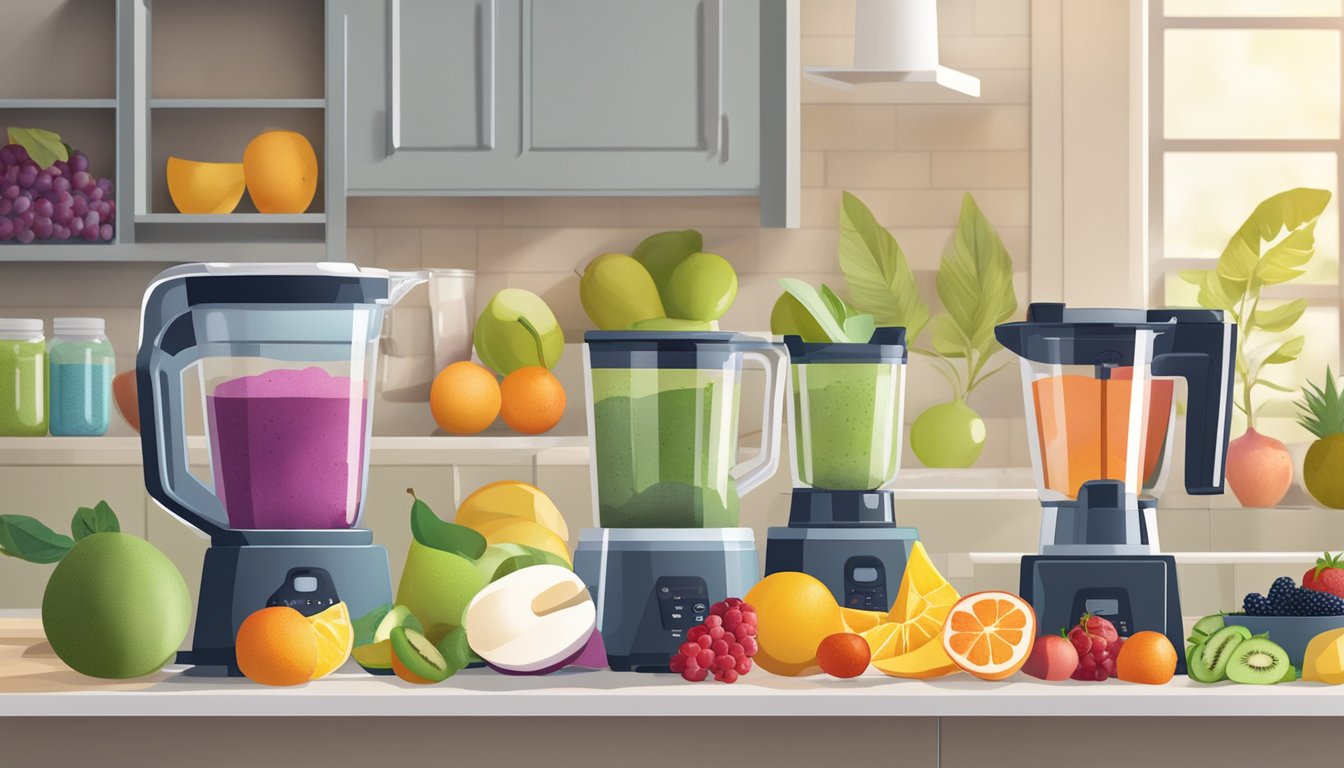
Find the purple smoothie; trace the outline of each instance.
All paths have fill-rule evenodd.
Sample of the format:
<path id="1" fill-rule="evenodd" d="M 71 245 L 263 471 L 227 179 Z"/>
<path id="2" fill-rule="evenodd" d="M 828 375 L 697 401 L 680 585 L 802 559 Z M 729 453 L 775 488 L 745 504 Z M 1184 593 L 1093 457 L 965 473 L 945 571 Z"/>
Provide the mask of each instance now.
<path id="1" fill-rule="evenodd" d="M 327 529 L 352 527 L 358 515 L 362 488 L 366 402 L 361 388 L 346 377 L 334 377 L 317 367 L 300 370 L 281 369 L 224 381 L 207 398 L 216 491 L 226 509 L 231 529 Z"/>

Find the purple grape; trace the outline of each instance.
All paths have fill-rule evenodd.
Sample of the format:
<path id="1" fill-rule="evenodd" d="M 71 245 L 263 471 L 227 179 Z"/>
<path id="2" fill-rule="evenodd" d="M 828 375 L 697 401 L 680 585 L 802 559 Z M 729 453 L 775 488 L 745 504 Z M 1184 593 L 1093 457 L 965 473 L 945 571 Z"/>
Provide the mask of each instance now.
<path id="1" fill-rule="evenodd" d="M 13 184 L 17 184 L 18 175 L 20 169 L 18 165 L 11 165 L 5 170 L 4 177 L 7 183 Z"/>
<path id="2" fill-rule="evenodd" d="M 15 184 L 11 184 L 4 188 L 2 195 L 5 199 L 13 200 L 19 197 L 19 187 Z"/>
<path id="3" fill-rule="evenodd" d="M 53 177 L 45 172 L 38 175 L 32 187 L 34 191 L 40 194 L 48 193 L 52 190 L 53 182 Z"/>
<path id="4" fill-rule="evenodd" d="M 39 174 L 39 170 L 36 164 L 30 161 L 22 166 L 18 174 L 17 181 L 20 187 L 27 189 L 33 186 Z"/>
<path id="5" fill-rule="evenodd" d="M 30 228 L 36 217 L 35 213 L 31 209 L 23 212 L 17 217 L 20 222 L 22 222 L 25 228 Z"/>
<path id="6" fill-rule="evenodd" d="M 88 197 L 95 202 L 101 200 L 104 194 L 104 191 L 96 187 L 95 187 L 90 190 L 86 190 Z"/>
<path id="7" fill-rule="evenodd" d="M 14 239 L 23 244 L 31 243 L 34 239 L 35 235 L 32 230 L 26 229 L 17 233 L 14 237 Z"/>
<path id="8" fill-rule="evenodd" d="M 33 203 L 33 207 L 36 213 L 39 218 L 49 218 L 53 215 L 54 209 L 54 204 L 49 200 L 42 198 Z"/>
<path id="9" fill-rule="evenodd" d="M 83 195 L 78 195 L 73 197 L 73 201 L 71 207 L 76 217 L 82 218 L 88 213 L 88 201 Z"/>
<path id="10" fill-rule="evenodd" d="M 56 205 L 53 210 L 52 215 L 53 221 L 58 224 L 68 224 L 73 217 L 73 212 L 69 206 Z"/>
<path id="11" fill-rule="evenodd" d="M 112 181 L 107 178 L 99 178 L 97 181 L 97 187 L 105 192 L 105 194 L 111 192 L 113 185 Z"/>
<path id="12" fill-rule="evenodd" d="M 68 207 L 72 206 L 74 197 L 69 191 L 60 191 L 56 193 L 55 204 L 59 207 Z"/>
<path id="13" fill-rule="evenodd" d="M 15 233 L 15 228 L 13 222 L 7 218 L 0 218 L 0 242 L 11 240 Z"/>
<path id="14" fill-rule="evenodd" d="M 53 181 L 53 189 L 59 193 L 68 193 L 71 189 L 71 182 L 64 176 L 58 176 Z"/>
<path id="15" fill-rule="evenodd" d="M 30 208 L 32 202 L 30 198 L 24 195 L 20 195 L 12 201 L 13 209 L 14 213 L 22 214 Z"/>
<path id="16" fill-rule="evenodd" d="M 96 229 L 100 222 L 100 218 L 97 212 L 92 210 L 88 211 L 83 220 L 86 228 L 91 227 Z"/>
<path id="17" fill-rule="evenodd" d="M 59 224 L 53 224 L 53 239 L 59 241 L 65 241 L 69 239 L 71 234 L 69 227 Z"/>
<path id="18" fill-rule="evenodd" d="M 85 226 L 81 232 L 81 236 L 85 241 L 92 242 L 97 241 L 99 234 L 99 227 L 95 224 Z"/>
<path id="19" fill-rule="evenodd" d="M 110 241 L 113 239 L 113 227 L 109 224 L 102 224 L 99 229 L 99 233 L 101 240 Z"/>
<path id="20" fill-rule="evenodd" d="M 87 156 L 81 151 L 76 150 L 69 158 L 69 167 L 76 172 L 84 172 L 88 170 L 89 166 L 89 161 Z"/>
<path id="21" fill-rule="evenodd" d="M 15 144 L 11 146 L 14 152 L 15 158 L 14 164 L 20 164 L 29 159 L 29 155 L 26 149 L 21 145 Z"/>
<path id="22" fill-rule="evenodd" d="M 7 216 L 11 213 L 13 204 L 11 200 L 1 197 L 0 198 L 0 216 Z"/>
<path id="23" fill-rule="evenodd" d="M 37 239 L 42 240 L 50 239 L 53 233 L 53 223 L 49 218 L 40 217 L 34 220 L 32 231 Z"/>
<path id="24" fill-rule="evenodd" d="M 80 170 L 74 173 L 72 180 L 73 185 L 77 189 L 87 191 L 87 189 L 92 183 L 92 176 L 85 171 Z"/>
<path id="25" fill-rule="evenodd" d="M 16 145 L 6 145 L 0 149 L 0 166 L 10 166 L 16 164 L 18 160 L 17 154 L 14 150 Z"/>

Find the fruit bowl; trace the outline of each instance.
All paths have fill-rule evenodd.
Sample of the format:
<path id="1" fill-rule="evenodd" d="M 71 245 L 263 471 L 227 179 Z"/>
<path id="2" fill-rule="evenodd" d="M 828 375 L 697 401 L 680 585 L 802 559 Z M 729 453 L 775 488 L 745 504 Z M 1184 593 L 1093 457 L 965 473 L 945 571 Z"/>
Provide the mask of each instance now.
<path id="1" fill-rule="evenodd" d="M 1242 625 L 1256 635 L 1266 633 L 1272 641 L 1281 646 L 1289 655 L 1291 663 L 1301 671 L 1306 648 L 1311 639 L 1322 632 L 1344 628 L 1344 616 L 1252 616 L 1240 614 L 1224 616 L 1225 625 Z"/>

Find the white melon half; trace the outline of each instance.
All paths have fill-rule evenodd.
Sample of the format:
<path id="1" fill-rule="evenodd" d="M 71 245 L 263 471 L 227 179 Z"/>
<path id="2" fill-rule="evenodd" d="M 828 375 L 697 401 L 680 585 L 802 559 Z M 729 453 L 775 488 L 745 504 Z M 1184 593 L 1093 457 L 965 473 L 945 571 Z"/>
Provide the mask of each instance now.
<path id="1" fill-rule="evenodd" d="M 557 565 L 536 565 L 513 572 L 488 585 L 475 595 L 465 611 L 464 620 L 469 646 L 487 663 L 500 670 L 517 673 L 545 673 L 562 667 L 583 651 L 596 628 L 596 609 L 586 586 L 572 571 Z"/>

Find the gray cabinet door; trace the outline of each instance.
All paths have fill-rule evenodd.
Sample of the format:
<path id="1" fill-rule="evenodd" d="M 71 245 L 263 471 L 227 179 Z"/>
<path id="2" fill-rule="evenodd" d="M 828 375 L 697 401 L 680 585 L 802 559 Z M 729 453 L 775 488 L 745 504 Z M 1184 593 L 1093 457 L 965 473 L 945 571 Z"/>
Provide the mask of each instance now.
<path id="1" fill-rule="evenodd" d="M 575 194 L 629 192 L 644 194 L 756 193 L 759 188 L 759 0 L 366 0 L 353 3 L 349 48 L 350 189 L 355 192 L 470 194 Z"/>

